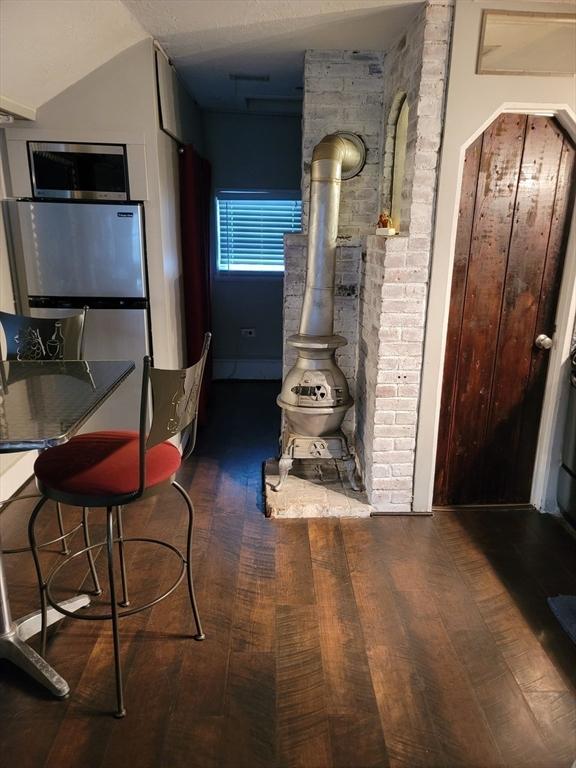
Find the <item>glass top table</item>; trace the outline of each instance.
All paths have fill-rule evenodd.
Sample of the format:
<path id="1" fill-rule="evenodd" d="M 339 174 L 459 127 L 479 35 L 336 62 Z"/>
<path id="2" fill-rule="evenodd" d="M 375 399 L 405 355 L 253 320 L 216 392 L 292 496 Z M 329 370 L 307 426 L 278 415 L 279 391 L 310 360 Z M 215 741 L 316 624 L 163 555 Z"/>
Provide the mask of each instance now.
<path id="1" fill-rule="evenodd" d="M 134 369 L 134 363 L 130 361 L 10 361 L 0 363 L 0 452 L 13 452 L 47 448 L 66 442 Z"/>
<path id="2" fill-rule="evenodd" d="M 130 374 L 136 365 L 131 361 L 0 361 L 0 454 L 46 448 L 66 442 Z M 0 542 L 0 657 L 11 661 L 59 697 L 66 696 L 70 690 L 68 684 L 50 665 L 27 644 L 26 640 L 39 632 L 41 624 L 39 612 L 32 613 L 18 620 L 12 620 L 7 587 L 2 561 L 1 539 Z M 79 595 L 61 603 L 69 611 L 75 611 L 89 604 L 90 600 L 87 595 Z M 48 610 L 48 625 L 61 620 L 63 615 L 53 609 Z"/>

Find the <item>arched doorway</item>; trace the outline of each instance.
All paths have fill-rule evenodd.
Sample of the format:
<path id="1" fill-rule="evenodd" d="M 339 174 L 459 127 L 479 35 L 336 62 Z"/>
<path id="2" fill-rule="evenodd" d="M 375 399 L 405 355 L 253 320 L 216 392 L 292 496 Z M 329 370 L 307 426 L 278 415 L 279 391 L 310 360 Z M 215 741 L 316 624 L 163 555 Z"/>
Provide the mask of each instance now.
<path id="1" fill-rule="evenodd" d="M 573 144 L 553 118 L 502 113 L 467 150 L 462 183 L 443 383 L 434 493 L 434 505 L 495 504 L 529 503 L 540 418 L 548 363 L 548 350 L 534 344 L 539 335 L 552 338 L 566 245 L 575 153 Z"/>

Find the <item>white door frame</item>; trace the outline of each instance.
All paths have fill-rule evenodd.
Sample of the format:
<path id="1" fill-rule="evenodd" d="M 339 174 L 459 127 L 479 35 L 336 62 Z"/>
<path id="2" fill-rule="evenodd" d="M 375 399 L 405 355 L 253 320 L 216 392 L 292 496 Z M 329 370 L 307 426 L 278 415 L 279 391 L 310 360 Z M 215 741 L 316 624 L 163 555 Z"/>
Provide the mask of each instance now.
<path id="1" fill-rule="evenodd" d="M 436 448 L 440 418 L 442 386 L 446 339 L 450 307 L 454 255 L 465 151 L 501 113 L 540 114 L 554 116 L 576 144 L 576 114 L 568 105 L 503 102 L 460 148 L 458 165 L 457 182 L 453 199 L 449 248 L 442 250 L 440 243 L 438 213 L 436 222 L 428 306 L 415 464 L 413 511 L 430 511 L 432 507 L 436 458 Z M 536 455 L 530 501 L 538 510 L 556 512 L 555 485 L 560 463 L 561 419 L 568 389 L 567 363 L 576 315 L 576 212 L 573 211 L 556 317 L 556 331 L 549 362 Z M 439 196 L 438 205 L 443 203 Z"/>

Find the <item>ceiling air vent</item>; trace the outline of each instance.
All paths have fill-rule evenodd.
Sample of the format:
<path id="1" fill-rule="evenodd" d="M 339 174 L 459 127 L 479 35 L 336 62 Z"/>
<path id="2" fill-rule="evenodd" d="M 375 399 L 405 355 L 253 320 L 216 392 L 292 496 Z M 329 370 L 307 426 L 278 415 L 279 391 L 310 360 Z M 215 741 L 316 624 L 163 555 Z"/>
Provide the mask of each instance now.
<path id="1" fill-rule="evenodd" d="M 230 73 L 229 78 L 234 81 L 255 82 L 270 82 L 270 75 L 258 75 L 242 73 Z"/>

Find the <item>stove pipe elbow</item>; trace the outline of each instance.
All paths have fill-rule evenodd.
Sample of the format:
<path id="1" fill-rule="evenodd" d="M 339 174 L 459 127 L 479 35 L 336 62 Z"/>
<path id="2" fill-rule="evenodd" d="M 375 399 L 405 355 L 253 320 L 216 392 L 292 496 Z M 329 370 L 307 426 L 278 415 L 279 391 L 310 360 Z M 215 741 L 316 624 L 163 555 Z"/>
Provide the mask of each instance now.
<path id="1" fill-rule="evenodd" d="M 354 171 L 353 175 L 359 173 L 364 164 L 364 158 L 365 152 L 363 143 L 355 134 L 341 134 L 337 133 L 325 136 L 315 147 L 312 154 L 311 179 L 319 181 L 324 180 L 322 175 L 323 167 L 319 162 L 328 161 L 333 164 L 333 175 L 332 180 L 338 181 L 342 178 L 346 179 L 352 177 L 348 174 Z M 355 141 L 351 140 L 350 136 L 354 136 Z"/>
<path id="2" fill-rule="evenodd" d="M 356 134 L 346 133 L 336 133 L 324 137 L 314 149 L 312 154 L 306 284 L 299 330 L 299 335 L 316 336 L 331 336 L 333 332 L 335 269 L 335 255 L 338 226 L 341 181 L 351 178 L 359 173 L 364 166 L 366 152 L 364 144 Z"/>

